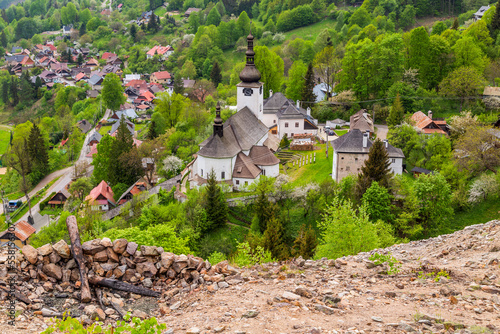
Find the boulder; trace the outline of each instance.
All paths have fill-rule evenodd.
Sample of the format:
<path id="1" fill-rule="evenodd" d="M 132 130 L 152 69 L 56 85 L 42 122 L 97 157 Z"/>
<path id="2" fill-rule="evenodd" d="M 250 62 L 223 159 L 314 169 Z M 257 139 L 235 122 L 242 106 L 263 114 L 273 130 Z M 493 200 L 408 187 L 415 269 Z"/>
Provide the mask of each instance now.
<path id="1" fill-rule="evenodd" d="M 103 238 L 100 242 L 101 245 L 105 247 L 112 247 L 113 245 L 113 244 L 109 238 L 105 237 L 106 238 Z"/>
<path id="2" fill-rule="evenodd" d="M 31 264 L 36 264 L 36 263 L 38 259 L 38 251 L 33 247 L 29 245 L 27 245 L 22 248 L 22 253 Z"/>
<path id="3" fill-rule="evenodd" d="M 38 254 L 42 256 L 47 256 L 51 254 L 53 250 L 52 246 L 49 242 L 49 244 L 46 244 L 38 248 Z"/>
<path id="4" fill-rule="evenodd" d="M 141 246 L 141 250 L 142 256 L 155 256 L 159 255 L 158 250 L 157 252 L 157 247 L 153 246 Z"/>
<path id="5" fill-rule="evenodd" d="M 99 239 L 96 239 L 82 243 L 82 249 L 84 253 L 84 254 L 88 254 L 93 255 L 104 250 L 106 248 L 100 244 L 100 240 Z"/>
<path id="6" fill-rule="evenodd" d="M 126 250 L 127 246 L 128 243 L 126 239 L 116 239 L 113 243 L 113 251 L 118 254 L 122 254 Z"/>
<path id="7" fill-rule="evenodd" d="M 53 248 L 57 253 L 57 254 L 63 258 L 70 258 L 71 256 L 71 251 L 69 247 L 65 241 L 63 240 L 61 240 L 52 246 Z"/>
<path id="8" fill-rule="evenodd" d="M 173 253 L 165 252 L 161 254 L 161 263 L 162 267 L 166 268 L 166 269 L 170 268 L 175 259 L 175 255 Z"/>
<path id="9" fill-rule="evenodd" d="M 114 262 L 119 262 L 119 258 L 117 254 L 114 252 L 112 248 L 107 248 L 106 250 L 108 259 Z"/>
<path id="10" fill-rule="evenodd" d="M 58 254 L 57 252 L 53 252 L 49 255 L 49 259 L 51 263 L 56 263 L 60 261 L 61 259 L 61 258 Z"/>
<path id="11" fill-rule="evenodd" d="M 47 276 L 60 280 L 62 279 L 62 272 L 61 267 L 53 263 L 48 263 L 50 264 L 44 265 L 42 270 Z"/>
<path id="12" fill-rule="evenodd" d="M 106 272 L 110 271 L 114 269 L 119 265 L 116 263 L 111 262 L 110 264 L 109 262 L 107 263 L 100 264 L 103 270 Z"/>
<path id="13" fill-rule="evenodd" d="M 125 265 L 124 265 L 116 267 L 113 271 L 113 274 L 117 279 L 123 276 L 124 276 L 125 273 L 127 269 L 127 266 Z"/>
<path id="14" fill-rule="evenodd" d="M 108 260 L 107 251 L 105 250 L 99 252 L 94 255 L 94 261 L 101 262 L 106 262 Z"/>
<path id="15" fill-rule="evenodd" d="M 138 244 L 134 242 L 129 242 L 126 247 L 126 252 L 130 255 L 134 255 L 136 253 L 138 246 Z"/>
<path id="16" fill-rule="evenodd" d="M 156 266 L 153 263 L 149 262 L 145 262 L 137 264 L 136 269 L 139 274 L 143 276 L 155 276 L 157 272 Z"/>

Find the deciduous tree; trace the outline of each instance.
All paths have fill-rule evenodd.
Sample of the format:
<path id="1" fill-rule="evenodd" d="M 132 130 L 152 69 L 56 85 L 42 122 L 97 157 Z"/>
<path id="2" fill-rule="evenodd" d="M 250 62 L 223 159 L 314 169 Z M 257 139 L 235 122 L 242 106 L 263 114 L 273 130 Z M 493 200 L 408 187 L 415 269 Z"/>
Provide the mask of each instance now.
<path id="1" fill-rule="evenodd" d="M 269 98 L 269 90 L 276 92 L 280 91 L 283 82 L 284 76 L 284 62 L 279 55 L 272 51 L 267 48 L 267 46 L 256 46 L 255 49 L 255 65 L 261 74 L 261 80 L 264 84 L 266 88 L 264 91 L 264 98 Z"/>
<path id="2" fill-rule="evenodd" d="M 404 109 L 399 94 L 397 94 L 396 98 L 393 103 L 390 110 L 389 116 L 387 119 L 387 125 L 391 127 L 399 125 L 403 122 L 404 118 Z"/>
<path id="3" fill-rule="evenodd" d="M 114 111 L 118 110 L 122 104 L 126 101 L 126 97 L 124 95 L 124 90 L 122 86 L 120 78 L 114 73 L 108 73 L 103 81 L 101 94 L 105 107 Z"/>
<path id="4" fill-rule="evenodd" d="M 300 60 L 296 60 L 292 65 L 290 69 L 287 83 L 286 94 L 287 97 L 293 100 L 303 100 L 302 94 L 304 90 L 305 84 L 305 77 L 307 70 L 306 65 Z"/>
<path id="5" fill-rule="evenodd" d="M 460 67 L 448 75 L 440 84 L 440 93 L 446 96 L 459 97 L 461 102 L 460 110 L 461 110 L 465 101 L 471 97 L 473 98 L 481 93 L 486 83 L 482 76 L 472 67 Z"/>

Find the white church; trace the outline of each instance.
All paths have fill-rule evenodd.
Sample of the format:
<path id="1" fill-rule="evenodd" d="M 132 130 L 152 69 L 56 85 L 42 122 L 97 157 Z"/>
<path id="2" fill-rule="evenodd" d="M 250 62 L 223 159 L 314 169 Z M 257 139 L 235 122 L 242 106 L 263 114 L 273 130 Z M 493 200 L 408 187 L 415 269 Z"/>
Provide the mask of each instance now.
<path id="1" fill-rule="evenodd" d="M 226 182 L 236 189 L 250 184 L 259 179 L 261 175 L 275 177 L 279 175 L 279 159 L 274 155 L 269 146 L 274 146 L 278 140 L 276 136 L 270 134 L 269 128 L 262 122 L 263 114 L 263 83 L 259 81 L 261 76 L 254 63 L 253 37 L 251 33 L 247 38 L 248 46 L 246 53 L 246 65 L 240 74 L 241 81 L 237 86 L 237 112 L 224 123 L 220 116 L 220 106 L 217 104 L 216 116 L 213 127 L 213 134 L 206 140 L 200 144 L 200 149 L 194 161 L 187 166 L 189 173 L 189 181 L 192 186 L 199 186 L 205 184 L 209 173 L 213 170 L 218 181 Z"/>
<path id="2" fill-rule="evenodd" d="M 264 86 L 260 81 L 261 75 L 254 63 L 253 37 L 250 33 L 247 38 L 248 46 L 246 53 L 246 64 L 240 75 L 241 82 L 237 85 L 237 112 L 224 123 L 220 116 L 220 106 L 217 105 L 216 116 L 213 127 L 213 134 L 201 144 L 194 161 L 189 164 L 186 169 L 189 174 L 188 179 L 191 186 L 200 186 L 207 182 L 208 175 L 213 169 L 217 180 L 225 182 L 237 189 L 250 184 L 259 179 L 261 175 L 275 177 L 279 175 L 279 160 L 273 153 L 278 147 L 280 139 L 286 134 L 290 139 L 296 134 L 318 134 L 317 121 L 310 116 L 310 109 L 301 109 L 299 101 L 295 102 L 287 98 L 281 93 L 274 94 L 270 90 L 270 97 L 264 101 Z"/>

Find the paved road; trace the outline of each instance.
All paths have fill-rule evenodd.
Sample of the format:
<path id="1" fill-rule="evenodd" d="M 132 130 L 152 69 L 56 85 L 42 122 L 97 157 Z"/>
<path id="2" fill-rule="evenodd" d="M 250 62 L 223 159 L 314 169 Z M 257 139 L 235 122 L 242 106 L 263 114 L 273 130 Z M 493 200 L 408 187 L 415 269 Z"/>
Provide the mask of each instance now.
<path id="1" fill-rule="evenodd" d="M 45 177 L 30 193 L 30 197 L 47 185 L 50 182 L 60 176 L 62 177 L 54 183 L 46 192 L 44 197 L 40 201 L 40 202 L 44 200 L 53 192 L 58 192 L 62 190 L 69 182 L 70 184 L 73 174 L 73 167 L 70 167 L 54 172 Z M 84 144 L 80 153 L 80 157 L 75 163 L 79 163 L 83 161 L 91 162 L 92 158 L 85 157 L 88 151 L 86 144 L 90 136 L 96 130 L 92 128 L 92 130 L 88 132 L 85 138 Z M 44 221 L 36 223 L 33 225 L 36 229 L 38 231 L 44 226 L 50 222 L 44 220 Z M 40 211 L 39 204 L 32 207 L 32 215 Z M 29 213 L 25 213 L 19 220 L 27 220 Z"/>

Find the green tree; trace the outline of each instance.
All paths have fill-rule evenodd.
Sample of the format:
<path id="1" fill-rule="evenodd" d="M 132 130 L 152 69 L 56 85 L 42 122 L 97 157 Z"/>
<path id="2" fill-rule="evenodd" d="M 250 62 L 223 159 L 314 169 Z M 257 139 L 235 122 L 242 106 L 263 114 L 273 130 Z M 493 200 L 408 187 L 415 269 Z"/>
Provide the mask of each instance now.
<path id="1" fill-rule="evenodd" d="M 490 27 L 490 31 L 493 38 L 496 39 L 498 32 L 498 31 L 500 28 L 500 0 L 499 0 L 496 5 L 495 13 L 492 19 Z"/>
<path id="2" fill-rule="evenodd" d="M 402 105 L 399 93 L 398 93 L 391 107 L 390 111 L 389 116 L 387 119 L 387 123 L 389 127 L 393 127 L 399 125 L 403 122 L 405 113 L 404 110 L 403 105 Z"/>
<path id="3" fill-rule="evenodd" d="M 39 128 L 36 124 L 33 124 L 29 135 L 28 142 L 28 153 L 31 161 L 32 167 L 32 178 L 34 185 L 45 176 L 48 171 L 49 165 L 49 158 L 46 145 Z"/>
<path id="4" fill-rule="evenodd" d="M 374 222 L 381 220 L 387 223 L 392 222 L 393 218 L 391 211 L 392 206 L 391 202 L 392 198 L 388 191 L 386 187 L 382 187 L 374 180 L 370 186 L 363 195 L 362 200 L 362 205 L 364 205 L 367 213 L 371 221 Z"/>
<path id="5" fill-rule="evenodd" d="M 93 175 L 94 180 L 98 181 L 103 180 L 109 181 L 108 174 L 109 169 L 112 164 L 117 162 L 112 160 L 113 154 L 113 147 L 116 140 L 115 138 L 108 135 L 104 135 L 101 140 L 97 145 L 97 153 L 93 157 L 92 165 L 94 166 Z"/>
<path id="6" fill-rule="evenodd" d="M 174 93 L 170 95 L 167 91 L 159 94 L 157 99 L 155 101 L 155 113 L 158 112 L 162 115 L 166 123 L 166 126 L 169 128 L 175 127 L 175 126 L 186 109 L 187 105 L 187 99 L 183 95 Z"/>
<path id="7" fill-rule="evenodd" d="M 217 9 L 215 5 L 210 11 L 208 15 L 206 20 L 206 24 L 207 26 L 210 25 L 218 26 L 220 24 L 221 20 L 221 15 Z"/>
<path id="8" fill-rule="evenodd" d="M 403 11 L 400 16 L 399 21 L 399 25 L 402 29 L 406 29 L 415 24 L 416 12 L 415 7 L 411 5 L 406 5 Z"/>
<path id="9" fill-rule="evenodd" d="M 472 37 L 464 36 L 456 42 L 452 49 L 454 52 L 455 58 L 455 62 L 454 64 L 457 68 L 463 66 L 472 67 L 476 69 L 479 73 L 482 73 L 486 67 L 488 60 L 481 49 L 477 44 Z"/>
<path id="10" fill-rule="evenodd" d="M 366 26 L 371 22 L 372 18 L 370 14 L 366 8 L 362 6 L 357 9 L 354 12 L 350 18 L 349 22 L 350 26 L 357 25 L 362 28 Z"/>
<path id="11" fill-rule="evenodd" d="M 2 33 L 0 35 L 0 43 L 2 47 L 7 47 L 8 42 L 7 39 L 5 32 L 6 31 L 2 31 Z"/>
<path id="12" fill-rule="evenodd" d="M 417 69 L 419 74 L 420 79 L 425 87 L 429 86 L 428 85 L 428 77 L 435 69 L 434 64 L 430 63 L 429 52 L 431 48 L 430 42 L 430 38 L 425 27 L 419 27 L 412 30 L 410 34 L 410 39 L 408 47 L 408 63 L 409 67 L 413 69 Z"/>
<path id="13" fill-rule="evenodd" d="M 269 199 L 269 195 L 273 189 L 273 180 L 264 176 L 261 176 L 255 188 L 258 197 L 254 200 L 253 207 L 255 214 L 256 221 L 259 233 L 264 233 L 267 228 L 267 222 L 274 217 L 277 210 L 276 204 L 272 203 Z"/>
<path id="14" fill-rule="evenodd" d="M 305 73 L 304 85 L 302 89 L 302 100 L 304 101 L 311 102 L 315 102 L 317 97 L 313 90 L 315 85 L 315 81 L 314 72 L 312 64 L 312 62 L 310 62 L 307 68 L 306 75 Z"/>
<path id="15" fill-rule="evenodd" d="M 196 68 L 192 60 L 187 60 L 182 67 L 181 74 L 182 78 L 189 79 L 194 79 L 197 77 L 196 72 Z"/>
<path id="16" fill-rule="evenodd" d="M 135 42 L 135 40 L 137 32 L 137 28 L 136 24 L 132 23 L 130 27 L 130 35 Z"/>
<path id="17" fill-rule="evenodd" d="M 221 69 L 218 62 L 216 61 L 215 61 L 212 67 L 210 74 L 210 79 L 214 85 L 216 88 L 222 80 L 222 76 Z"/>
<path id="18" fill-rule="evenodd" d="M 92 188 L 92 184 L 90 178 L 86 177 L 81 177 L 83 178 L 79 178 L 71 183 L 69 190 L 70 193 L 81 201 L 83 202 L 85 197 L 90 191 Z"/>
<path id="19" fill-rule="evenodd" d="M 273 258 L 280 260 L 285 260 L 289 258 L 290 254 L 287 245 L 285 241 L 285 230 L 281 221 L 275 217 L 273 217 L 267 222 L 267 227 L 264 233 L 263 238 L 263 245 L 265 249 L 271 252 Z"/>
<path id="20" fill-rule="evenodd" d="M 306 225 L 302 224 L 300 228 L 299 233 L 296 238 L 294 242 L 294 256 L 301 256 L 305 259 L 309 259 L 313 258 L 315 252 L 318 244 L 316 234 L 313 228 L 309 225 L 306 230 Z"/>
<path id="21" fill-rule="evenodd" d="M 461 102 L 460 111 L 462 110 L 463 104 L 468 97 L 480 95 L 486 84 L 484 79 L 477 71 L 477 70 L 471 67 L 460 67 L 449 74 L 440 84 L 440 93 L 446 96 L 450 96 L 459 97 Z"/>
<path id="22" fill-rule="evenodd" d="M 374 249 L 383 246 L 384 243 L 389 243 L 394 242 L 394 238 L 387 227 L 381 223 L 375 224 L 370 221 L 364 205 L 357 210 L 354 209 L 352 203 L 348 200 L 342 200 L 335 196 L 332 202 L 329 206 L 328 204 L 322 219 L 318 224 L 321 231 L 321 240 L 316 253 L 316 257 L 336 258 Z"/>
<path id="23" fill-rule="evenodd" d="M 376 139 L 373 143 L 369 150 L 368 159 L 366 160 L 361 168 L 361 173 L 358 178 L 357 190 L 358 198 L 361 198 L 365 192 L 371 185 L 372 181 L 377 181 L 381 187 L 389 188 L 389 182 L 392 177 L 392 173 L 390 169 L 390 162 L 388 153 L 384 146 L 383 142 L 379 139 Z"/>
<path id="24" fill-rule="evenodd" d="M 431 34 L 434 35 L 439 35 L 444 31 L 447 29 L 447 28 L 444 22 L 442 21 L 438 21 L 433 25 Z"/>
<path id="25" fill-rule="evenodd" d="M 122 104 L 126 101 L 126 97 L 124 95 L 124 90 L 122 86 L 120 78 L 114 73 L 108 73 L 103 81 L 101 94 L 105 107 L 113 111 L 118 110 Z"/>
<path id="26" fill-rule="evenodd" d="M 458 18 L 455 18 L 455 19 L 451 28 L 451 29 L 456 31 L 457 29 L 458 31 L 459 25 Z"/>
<path id="27" fill-rule="evenodd" d="M 276 92 L 280 91 L 283 82 L 284 76 L 284 62 L 279 55 L 274 52 L 269 50 L 266 46 L 256 46 L 255 49 L 255 65 L 261 74 L 261 81 L 265 84 L 263 85 L 267 88 L 264 92 L 264 98 L 269 98 L 269 90 Z"/>
<path id="28" fill-rule="evenodd" d="M 15 106 L 19 103 L 18 88 L 18 84 L 17 79 L 13 76 L 11 76 L 10 91 L 10 95 L 12 98 L 12 105 Z"/>
<path id="29" fill-rule="evenodd" d="M 341 62 L 339 58 L 335 56 L 335 51 L 330 42 L 327 46 L 316 55 L 313 62 L 314 66 L 318 71 L 318 74 L 323 82 L 329 87 L 333 87 L 336 80 L 336 76 L 338 72 L 341 68 Z"/>
<path id="30" fill-rule="evenodd" d="M 4 104 L 8 104 L 9 102 L 9 96 L 10 84 L 8 80 L 5 80 L 2 84 L 2 100 Z"/>
<path id="31" fill-rule="evenodd" d="M 208 224 L 207 231 L 220 227 L 224 226 L 226 224 L 228 208 L 224 193 L 221 188 L 218 184 L 216 180 L 216 176 L 214 170 L 211 170 L 208 176 L 204 194 L 204 206 L 207 217 Z"/>
<path id="32" fill-rule="evenodd" d="M 303 100 L 302 94 L 304 89 L 305 83 L 305 76 L 307 71 L 307 67 L 305 65 L 301 60 L 296 60 L 292 65 L 289 71 L 288 82 L 287 80 L 286 96 L 291 99 L 296 100 Z"/>

